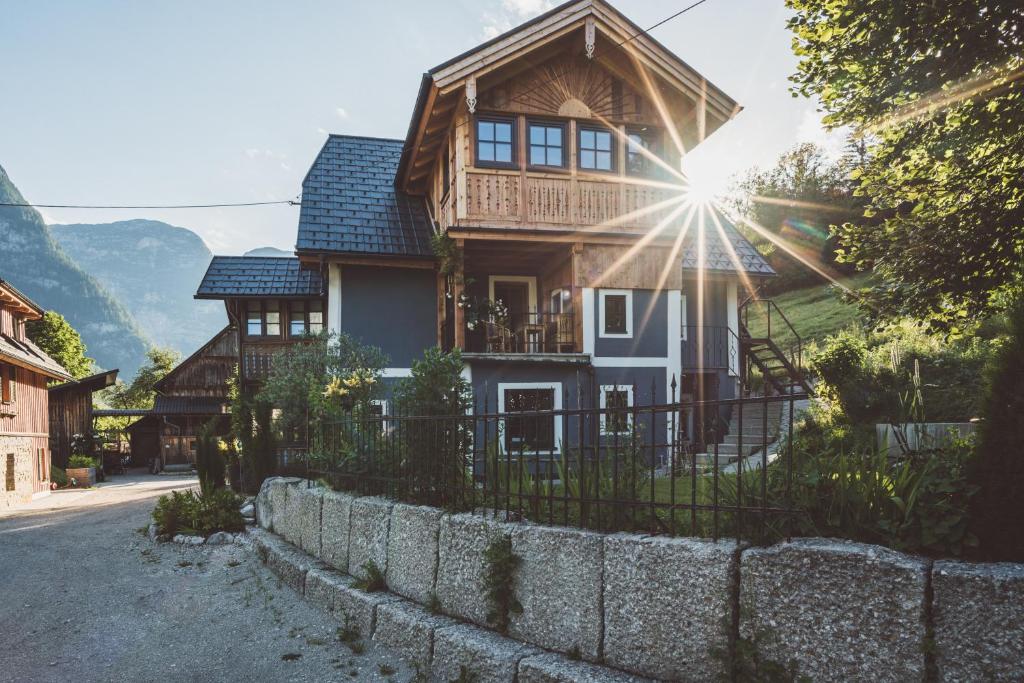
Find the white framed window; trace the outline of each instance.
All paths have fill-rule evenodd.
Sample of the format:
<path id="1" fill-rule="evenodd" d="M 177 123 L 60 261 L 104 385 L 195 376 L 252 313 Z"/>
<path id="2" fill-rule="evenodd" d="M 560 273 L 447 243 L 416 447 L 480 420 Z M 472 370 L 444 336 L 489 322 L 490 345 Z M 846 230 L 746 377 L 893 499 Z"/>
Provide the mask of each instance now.
<path id="1" fill-rule="evenodd" d="M 605 338 L 633 338 L 633 291 L 622 289 L 602 289 L 599 293 L 599 336 Z"/>
<path id="2" fill-rule="evenodd" d="M 389 414 L 388 405 L 388 401 L 384 399 L 374 399 L 370 401 L 369 410 L 371 418 L 380 420 L 381 424 L 381 430 L 384 434 L 390 432 L 393 426 L 388 419 Z"/>
<path id="3" fill-rule="evenodd" d="M 601 385 L 600 390 L 600 406 L 601 410 L 600 423 L 602 434 L 628 434 L 632 428 L 632 418 L 630 409 L 633 405 L 633 386 L 613 385 Z"/>
<path id="4" fill-rule="evenodd" d="M 554 453 L 561 447 L 560 438 L 562 423 L 562 415 L 530 415 L 520 418 L 510 417 L 515 413 L 529 413 L 549 411 L 560 411 L 562 407 L 562 384 L 557 382 L 541 383 L 498 383 L 498 412 L 506 415 L 499 426 L 505 452 L 513 453 L 535 454 L 540 453 Z"/>

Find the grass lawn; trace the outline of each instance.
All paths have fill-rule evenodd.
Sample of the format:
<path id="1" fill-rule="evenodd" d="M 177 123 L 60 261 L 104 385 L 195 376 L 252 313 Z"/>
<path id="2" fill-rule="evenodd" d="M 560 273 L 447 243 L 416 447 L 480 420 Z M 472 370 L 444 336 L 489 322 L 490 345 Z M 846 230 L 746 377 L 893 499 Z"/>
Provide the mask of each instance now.
<path id="1" fill-rule="evenodd" d="M 821 284 L 776 295 L 771 297 L 789 320 L 804 342 L 819 341 L 831 334 L 860 321 L 861 317 L 855 305 L 842 302 L 837 287 Z M 774 312 L 772 318 L 772 338 L 784 349 L 793 345 L 796 339 L 784 324 L 777 324 Z M 756 336 L 766 333 L 766 319 L 753 315 L 759 307 L 752 307 L 750 314 L 750 332 Z M 854 290 L 867 284 L 871 274 L 861 274 L 843 281 L 845 285 Z"/>

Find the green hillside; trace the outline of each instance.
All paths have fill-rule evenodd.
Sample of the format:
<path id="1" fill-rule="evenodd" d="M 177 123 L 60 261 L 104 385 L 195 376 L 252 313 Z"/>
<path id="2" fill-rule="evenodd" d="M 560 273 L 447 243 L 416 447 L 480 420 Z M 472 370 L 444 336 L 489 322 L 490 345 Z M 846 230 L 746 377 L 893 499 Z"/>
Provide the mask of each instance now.
<path id="1" fill-rule="evenodd" d="M 770 297 L 778 306 L 805 343 L 822 340 L 827 336 L 862 320 L 856 305 L 841 301 L 839 289 L 832 285 L 821 284 L 795 290 Z M 773 312 L 771 337 L 785 350 L 795 344 L 796 338 Z M 761 316 L 755 317 L 752 308 L 750 322 L 751 331 L 756 337 L 767 333 L 767 321 Z M 844 285 L 852 289 L 866 286 L 870 275 L 862 274 L 842 281 Z"/>
<path id="2" fill-rule="evenodd" d="M 102 368 L 119 368 L 123 376 L 130 378 L 142 363 L 149 344 L 127 310 L 98 282 L 73 262 L 52 238 L 47 227 L 38 212 L 31 208 L 0 206 L 0 278 L 8 281 L 44 308 L 61 313 L 80 334 L 88 348 L 88 353 Z M 24 198 L 11 181 L 4 169 L 0 166 L 0 202 L 25 203 Z"/>

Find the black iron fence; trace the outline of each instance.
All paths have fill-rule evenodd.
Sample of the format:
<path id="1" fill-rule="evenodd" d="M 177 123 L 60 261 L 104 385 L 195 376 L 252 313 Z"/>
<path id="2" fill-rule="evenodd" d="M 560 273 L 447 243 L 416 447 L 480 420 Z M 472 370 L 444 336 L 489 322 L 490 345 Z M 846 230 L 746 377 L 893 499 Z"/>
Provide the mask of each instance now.
<path id="1" fill-rule="evenodd" d="M 604 406 L 494 412 L 485 405 L 465 415 L 440 416 L 358 413 L 312 430 L 313 436 L 305 449 L 290 448 L 280 464 L 284 473 L 325 480 L 335 488 L 509 519 L 606 531 L 637 531 L 657 534 L 755 538 L 786 536 L 793 510 L 789 498 L 793 469 L 791 435 L 794 403 L 806 396 L 793 395 L 724 400 L 641 404 L 633 388 L 605 396 Z"/>

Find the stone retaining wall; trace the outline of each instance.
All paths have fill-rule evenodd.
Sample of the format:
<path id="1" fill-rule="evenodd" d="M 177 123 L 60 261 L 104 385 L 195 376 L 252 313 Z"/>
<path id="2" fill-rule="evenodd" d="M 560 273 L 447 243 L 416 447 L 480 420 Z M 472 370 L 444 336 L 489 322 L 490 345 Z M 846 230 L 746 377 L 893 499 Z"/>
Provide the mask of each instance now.
<path id="1" fill-rule="evenodd" d="M 788 668 L 796 678 L 894 681 L 923 680 L 931 673 L 944 681 L 1024 679 L 1024 565 L 977 565 L 955 562 L 930 562 L 879 547 L 828 539 L 802 539 L 766 548 L 743 548 L 733 542 L 620 534 L 604 535 L 580 530 L 513 523 L 317 489 L 305 480 L 277 478 L 266 481 L 256 503 L 259 525 L 288 542 L 264 532 L 254 532 L 256 550 L 283 581 L 371 638 L 392 647 L 441 681 L 457 678 L 464 667 L 479 681 L 572 681 L 709 680 L 727 676 L 729 660 Z M 488 629 L 483 553 L 494 538 L 509 537 L 514 555 L 520 560 L 514 589 L 523 611 L 511 615 L 508 638 Z M 350 575 L 362 577 L 370 561 L 384 574 L 389 592 L 369 593 L 356 589 Z"/>

